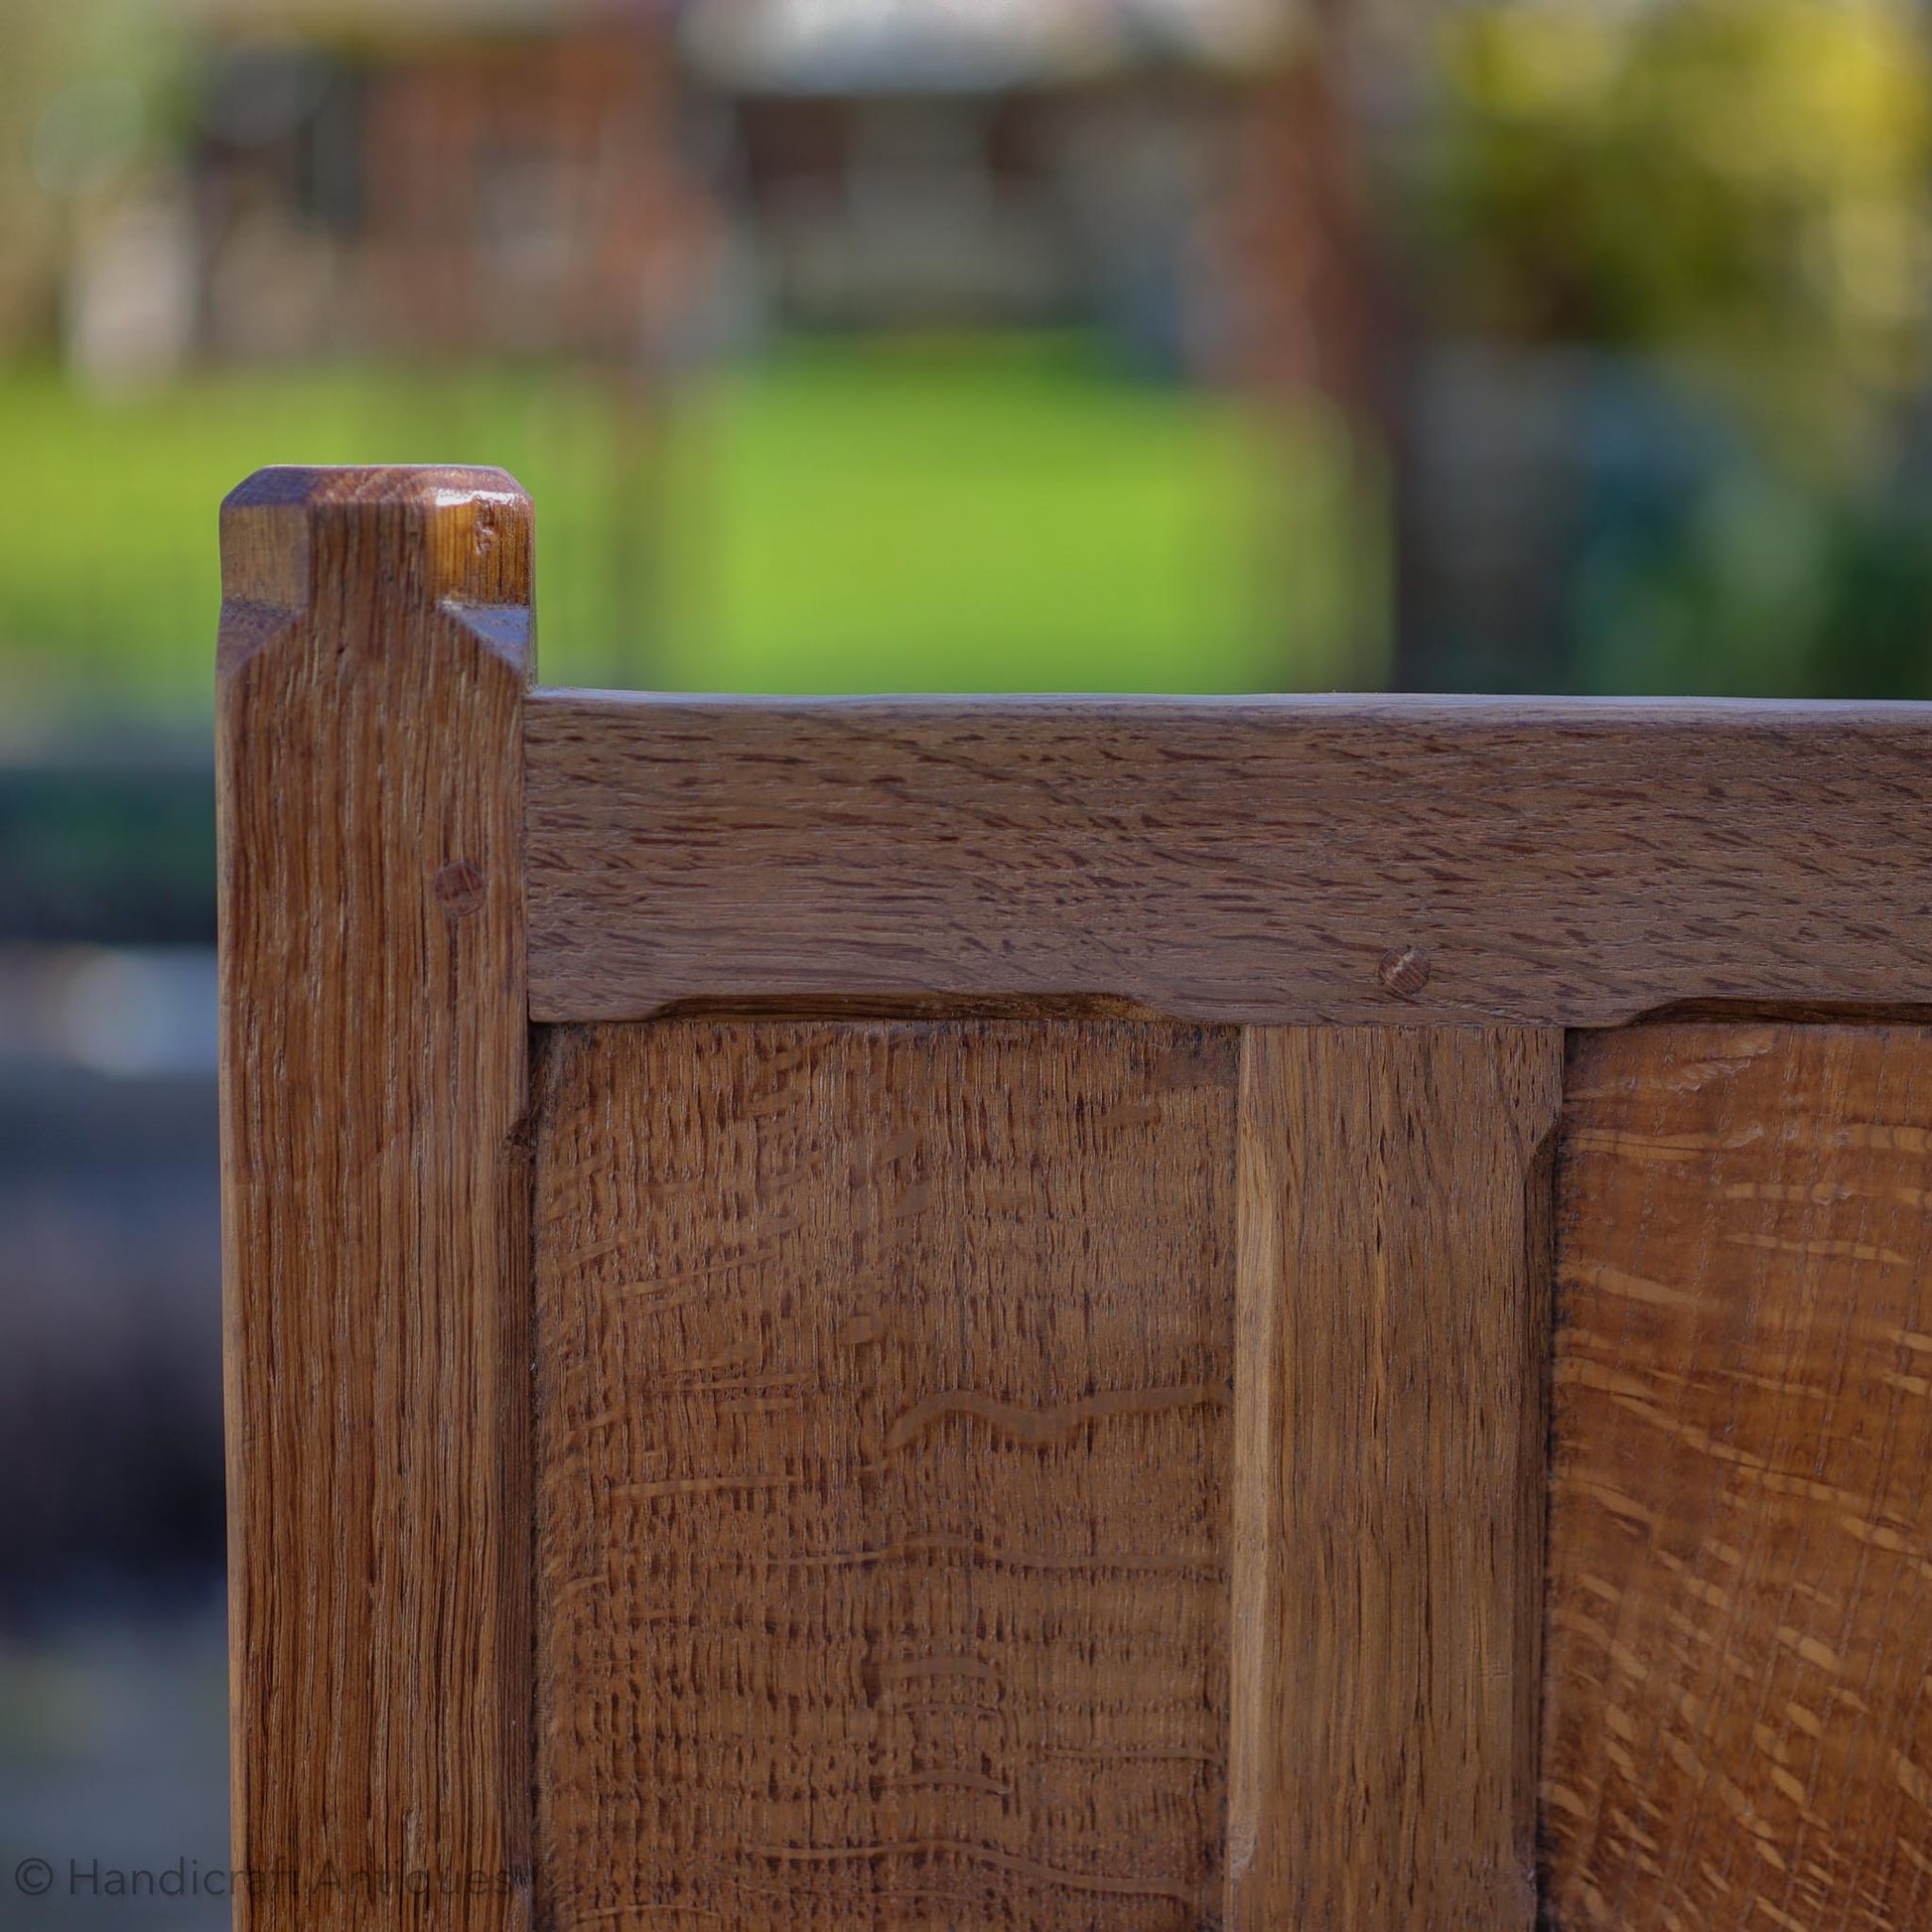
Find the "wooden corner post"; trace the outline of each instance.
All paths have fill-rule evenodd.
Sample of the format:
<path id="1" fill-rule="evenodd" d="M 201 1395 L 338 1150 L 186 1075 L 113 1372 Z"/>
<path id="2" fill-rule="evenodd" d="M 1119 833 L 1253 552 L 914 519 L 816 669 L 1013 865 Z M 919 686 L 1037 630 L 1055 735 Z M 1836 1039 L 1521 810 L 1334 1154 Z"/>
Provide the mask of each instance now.
<path id="1" fill-rule="evenodd" d="M 530 667 L 530 503 L 508 476 L 490 470 L 271 470 L 253 476 L 224 504 L 218 701 L 224 1258 L 237 1932 L 359 1932 L 432 1925 L 444 1932 L 514 1932 L 528 1923 L 528 1191 L 520 1144 L 527 1075 L 521 707 Z"/>

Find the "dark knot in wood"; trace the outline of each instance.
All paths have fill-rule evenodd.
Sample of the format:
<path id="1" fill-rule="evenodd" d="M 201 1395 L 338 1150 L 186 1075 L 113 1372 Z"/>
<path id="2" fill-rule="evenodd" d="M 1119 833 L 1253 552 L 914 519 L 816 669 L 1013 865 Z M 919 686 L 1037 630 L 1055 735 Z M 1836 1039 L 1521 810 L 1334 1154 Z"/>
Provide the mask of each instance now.
<path id="1" fill-rule="evenodd" d="M 435 897 L 452 918 L 458 919 L 472 915 L 482 908 L 486 895 L 486 886 L 483 873 L 469 861 L 456 861 L 443 867 L 436 873 L 433 883 Z"/>

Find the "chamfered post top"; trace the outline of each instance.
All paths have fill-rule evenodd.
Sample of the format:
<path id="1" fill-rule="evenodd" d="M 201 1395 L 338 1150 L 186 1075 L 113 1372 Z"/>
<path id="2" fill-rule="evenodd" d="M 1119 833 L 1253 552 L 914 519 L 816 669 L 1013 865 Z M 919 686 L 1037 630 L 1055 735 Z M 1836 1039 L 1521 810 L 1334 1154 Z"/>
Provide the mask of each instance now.
<path id="1" fill-rule="evenodd" d="M 223 605 L 291 613 L 315 611 L 348 599 L 376 597 L 404 608 L 527 606 L 531 598 L 532 518 L 531 500 L 511 476 L 498 469 L 431 466 L 326 468 L 278 466 L 257 471 L 230 493 L 222 504 L 220 527 Z"/>

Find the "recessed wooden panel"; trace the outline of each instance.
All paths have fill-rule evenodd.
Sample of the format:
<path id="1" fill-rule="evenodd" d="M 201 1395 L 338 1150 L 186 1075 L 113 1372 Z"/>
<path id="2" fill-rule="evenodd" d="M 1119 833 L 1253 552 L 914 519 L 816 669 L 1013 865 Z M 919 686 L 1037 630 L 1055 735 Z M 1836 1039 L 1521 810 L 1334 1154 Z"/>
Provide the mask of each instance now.
<path id="1" fill-rule="evenodd" d="M 1914 1932 L 1932 1921 L 1932 1301 L 1926 1213 L 1932 1194 L 1932 1035 L 1904 1027 L 1653 1026 L 1576 1043 L 1563 1144 L 1543 1816 L 1550 1909 L 1560 1928 Z"/>
<path id="2" fill-rule="evenodd" d="M 1244 1039 L 1229 1912 L 1241 1932 L 1527 1932 L 1535 1914 L 1533 1765 L 1542 1548 L 1549 1227 L 1546 1138 L 1557 1122 L 1563 1036 L 1511 1030 L 1256 1030 Z"/>
<path id="3" fill-rule="evenodd" d="M 536 1209 L 539 1315 L 539 1920 L 554 1927 L 1073 1927 L 1175 1932 L 1214 1921 L 1224 1826 L 1237 1069 L 1234 1035 L 1131 1024 L 826 1025 L 688 1022 L 565 1033 L 547 1070 Z"/>

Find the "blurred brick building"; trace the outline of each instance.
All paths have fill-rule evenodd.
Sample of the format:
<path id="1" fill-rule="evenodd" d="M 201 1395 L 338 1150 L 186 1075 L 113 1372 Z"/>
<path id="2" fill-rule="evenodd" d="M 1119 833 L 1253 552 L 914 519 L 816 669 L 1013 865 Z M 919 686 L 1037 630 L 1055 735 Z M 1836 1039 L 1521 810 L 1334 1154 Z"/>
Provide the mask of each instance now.
<path id="1" fill-rule="evenodd" d="M 1332 172 L 1308 146 L 1321 102 L 1298 88 L 1292 0 L 186 0 L 201 36 L 191 190 L 196 348 L 220 359 L 413 347 L 594 355 L 647 364 L 795 326 L 1098 327 L 1133 366 L 1256 385 L 1358 384 L 1345 347 L 1309 337 L 1354 326 L 1337 272 Z"/>
<path id="2" fill-rule="evenodd" d="M 712 205 L 679 159 L 672 16 L 651 0 L 198 0 L 193 11 L 202 49 L 189 179 L 199 271 L 198 345 L 221 358 L 415 347 L 491 352 L 560 352 L 626 359 L 653 354 L 678 333 L 716 232 Z"/>
<path id="3" fill-rule="evenodd" d="M 1270 198 L 1251 172 L 1272 162 L 1254 127 L 1268 116 L 1295 15 L 1288 0 L 690 0 L 681 40 L 692 79 L 718 107 L 730 167 L 729 194 L 767 320 L 818 325 L 1096 326 L 1129 362 L 1155 373 L 1226 374 L 1243 363 L 1244 315 L 1266 306 L 1245 283 L 1268 259 L 1247 241 Z"/>

